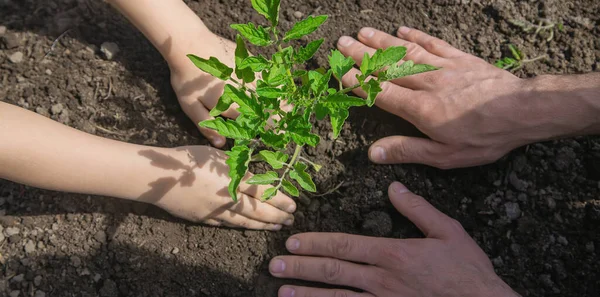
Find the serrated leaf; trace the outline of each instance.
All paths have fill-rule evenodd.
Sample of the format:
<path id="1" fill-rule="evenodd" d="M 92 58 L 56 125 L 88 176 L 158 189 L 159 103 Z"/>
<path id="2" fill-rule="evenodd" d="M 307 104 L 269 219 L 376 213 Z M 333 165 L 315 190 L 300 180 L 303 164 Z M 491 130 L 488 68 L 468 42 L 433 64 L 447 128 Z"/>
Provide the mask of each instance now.
<path id="1" fill-rule="evenodd" d="M 252 0 L 251 2 L 253 7 L 257 12 L 265 17 L 269 21 L 270 21 L 273 27 L 277 26 L 279 17 L 280 0 Z"/>
<path id="2" fill-rule="evenodd" d="M 333 50 L 330 56 L 329 55 L 329 60 L 330 66 L 333 72 L 333 75 L 340 81 L 344 75 L 352 68 L 355 63 L 354 59 L 351 57 L 345 57 L 341 52 L 337 50 Z"/>
<path id="3" fill-rule="evenodd" d="M 316 71 L 308 71 L 309 81 L 311 89 L 315 95 L 319 95 L 327 89 L 329 80 L 330 80 L 331 75 L 331 71 L 327 71 L 324 75 Z"/>
<path id="4" fill-rule="evenodd" d="M 293 73 L 293 77 L 296 78 L 301 77 L 305 75 L 307 75 L 308 72 L 305 70 L 295 70 Z"/>
<path id="5" fill-rule="evenodd" d="M 338 137 L 343 125 L 349 114 L 348 109 L 353 106 L 364 106 L 367 102 L 360 98 L 349 96 L 345 94 L 337 94 L 330 95 L 320 100 L 315 108 L 315 114 L 317 119 L 321 120 L 327 115 L 329 115 L 333 130 L 334 139 Z"/>
<path id="6" fill-rule="evenodd" d="M 294 58 L 295 62 L 300 64 L 305 62 L 312 58 L 316 52 L 317 52 L 321 45 L 324 41 L 324 39 L 319 39 L 308 43 L 305 47 L 301 47 L 294 56 Z"/>
<path id="7" fill-rule="evenodd" d="M 263 81 L 270 86 L 275 87 L 279 86 L 289 81 L 289 77 L 287 72 L 287 68 L 281 64 L 274 63 L 267 71 L 263 71 Z"/>
<path id="8" fill-rule="evenodd" d="M 290 46 L 287 47 L 282 49 L 276 52 L 272 55 L 272 60 L 277 64 L 290 64 L 292 61 L 293 56 L 294 52 L 293 48 Z"/>
<path id="9" fill-rule="evenodd" d="M 288 131 L 288 133 L 292 139 L 295 143 L 302 146 L 304 145 L 308 145 L 312 147 L 314 147 L 318 144 L 320 140 L 319 136 L 311 133 L 307 130 L 301 130 L 299 131 Z"/>
<path id="10" fill-rule="evenodd" d="M 338 109 L 336 110 L 331 112 L 330 117 L 333 133 L 333 138 L 336 139 L 339 135 L 345 121 L 348 117 L 349 113 L 347 109 Z"/>
<path id="11" fill-rule="evenodd" d="M 268 87 L 264 86 L 266 87 L 257 87 L 256 91 L 259 96 L 267 98 L 279 98 L 286 94 L 287 94 L 287 92 L 281 89 L 273 87 Z"/>
<path id="12" fill-rule="evenodd" d="M 224 93 L 222 94 L 214 108 L 208 113 L 212 116 L 215 117 L 228 110 L 233 102 L 230 95 L 227 91 L 227 86 L 229 86 L 230 85 L 226 85 L 224 89 Z"/>
<path id="13" fill-rule="evenodd" d="M 195 66 L 203 71 L 216 77 L 222 80 L 228 80 L 233 72 L 233 69 L 222 63 L 218 59 L 214 57 L 210 57 L 208 60 L 204 59 L 192 54 L 188 54 L 187 57 L 192 61 Z"/>
<path id="14" fill-rule="evenodd" d="M 251 43 L 258 46 L 266 46 L 272 44 L 273 42 L 269 33 L 268 29 L 261 26 L 257 27 L 251 22 L 247 24 L 233 24 L 229 26 L 236 30 Z"/>
<path id="15" fill-rule="evenodd" d="M 384 49 L 378 49 L 370 58 L 366 52 L 360 68 L 363 75 L 367 76 L 386 67 L 399 62 L 406 54 L 406 47 L 400 46 L 394 46 Z"/>
<path id="16" fill-rule="evenodd" d="M 269 200 L 277 194 L 277 189 L 274 187 L 273 187 L 266 190 L 265 191 L 261 197 L 261 200 L 264 201 Z"/>
<path id="17" fill-rule="evenodd" d="M 199 123 L 199 126 L 212 129 L 217 131 L 221 135 L 228 138 L 249 140 L 254 138 L 255 134 L 249 128 L 241 126 L 238 122 L 229 119 L 226 121 L 222 118 L 217 118 L 210 120 L 206 120 Z"/>
<path id="18" fill-rule="evenodd" d="M 289 142 L 289 138 L 285 135 L 287 134 L 277 134 L 271 131 L 266 131 L 268 132 L 262 133 L 260 135 L 261 140 L 265 145 L 278 149 L 284 149 L 287 145 Z"/>
<path id="19" fill-rule="evenodd" d="M 514 59 L 518 61 L 522 60 L 523 57 L 521 51 L 515 46 L 511 44 L 508 46 Z"/>
<path id="20" fill-rule="evenodd" d="M 236 66 L 235 71 L 237 77 L 247 83 L 253 82 L 255 79 L 255 74 L 253 70 L 248 68 L 244 69 L 245 68 L 240 67 L 244 59 L 246 59 L 249 55 L 249 54 L 243 39 L 240 35 L 236 35 L 235 63 Z"/>
<path id="21" fill-rule="evenodd" d="M 440 68 L 425 64 L 415 64 L 411 59 L 401 64 L 393 64 L 386 70 L 379 75 L 379 81 L 383 82 L 400 78 L 407 76 L 414 75 L 422 73 L 437 70 Z"/>
<path id="22" fill-rule="evenodd" d="M 286 192 L 292 196 L 294 197 L 298 197 L 299 195 L 299 190 L 290 182 L 286 180 L 283 180 L 282 182 L 282 186 L 285 192 Z"/>
<path id="23" fill-rule="evenodd" d="M 273 171 L 270 171 L 263 174 L 257 174 L 253 176 L 245 182 L 248 184 L 268 185 L 273 183 L 274 182 L 279 180 L 279 177 L 277 173 Z"/>
<path id="24" fill-rule="evenodd" d="M 275 152 L 266 150 L 262 150 L 259 154 L 262 160 L 266 161 L 272 168 L 277 169 L 281 169 L 285 165 L 289 158 L 289 156 L 288 155 L 281 152 Z"/>
<path id="25" fill-rule="evenodd" d="M 229 176 L 231 180 L 228 186 L 228 191 L 234 201 L 238 201 L 237 194 L 237 189 L 241 181 L 247 172 L 249 163 L 251 158 L 252 150 L 246 145 L 236 145 L 229 151 L 224 153 L 230 157 L 226 161 L 226 163 L 229 167 Z"/>
<path id="26" fill-rule="evenodd" d="M 289 174 L 290 177 L 298 182 L 299 185 L 304 189 L 310 192 L 316 192 L 316 187 L 310 175 L 305 171 L 307 167 L 305 164 L 299 162 L 294 165 L 294 170 L 292 170 Z"/>
<path id="27" fill-rule="evenodd" d="M 268 60 L 261 56 L 253 56 L 245 58 L 240 64 L 239 67 L 240 68 L 244 69 L 249 68 L 254 72 L 258 72 L 262 71 L 270 66 L 270 62 Z"/>
<path id="28" fill-rule="evenodd" d="M 216 106 L 210 112 L 210 116 L 217 116 L 228 109 L 233 102 L 237 103 L 240 107 L 238 110 L 239 112 L 248 116 L 255 117 L 263 117 L 263 111 L 259 103 L 254 100 L 243 91 L 235 88 L 234 86 L 228 84 L 225 85 L 223 94 L 220 98 Z"/>
<path id="29" fill-rule="evenodd" d="M 371 79 L 365 83 L 361 86 L 362 88 L 367 94 L 366 102 L 369 107 L 373 106 L 375 102 L 376 98 L 376 97 L 382 90 L 378 81 L 374 79 Z"/>
<path id="30" fill-rule="evenodd" d="M 305 19 L 295 24 L 285 35 L 283 41 L 286 42 L 294 39 L 298 39 L 313 32 L 317 29 L 327 20 L 328 16 L 324 15 L 320 15 L 315 17 L 309 16 Z"/>

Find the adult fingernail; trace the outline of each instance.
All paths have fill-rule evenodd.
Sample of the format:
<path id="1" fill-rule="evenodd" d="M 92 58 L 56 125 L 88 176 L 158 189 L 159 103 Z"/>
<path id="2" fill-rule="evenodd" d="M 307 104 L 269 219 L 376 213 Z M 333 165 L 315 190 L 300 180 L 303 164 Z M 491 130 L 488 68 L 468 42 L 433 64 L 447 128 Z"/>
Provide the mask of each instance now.
<path id="1" fill-rule="evenodd" d="M 294 238 L 291 238 L 286 241 L 286 247 L 289 251 L 293 251 L 298 249 L 300 244 L 300 242 L 299 240 Z"/>
<path id="2" fill-rule="evenodd" d="M 370 38 L 374 35 L 375 31 L 371 28 L 370 28 L 367 27 L 360 30 L 359 33 L 362 37 L 369 38 Z"/>
<path id="3" fill-rule="evenodd" d="M 370 157 L 372 161 L 377 162 L 384 162 L 386 159 L 386 152 L 384 148 L 380 146 L 374 146 L 370 153 Z"/>
<path id="4" fill-rule="evenodd" d="M 338 45 L 343 46 L 341 47 L 346 47 L 351 45 L 355 40 L 352 38 L 348 36 L 342 36 L 338 41 Z"/>
<path id="5" fill-rule="evenodd" d="M 405 26 L 401 26 L 398 30 L 398 33 L 403 34 L 401 35 L 408 34 L 410 30 L 411 29 Z"/>
<path id="6" fill-rule="evenodd" d="M 285 262 L 279 259 L 276 259 L 272 260 L 269 266 L 269 269 L 271 273 L 275 273 L 276 274 L 281 273 L 285 271 L 286 266 Z"/>
<path id="7" fill-rule="evenodd" d="M 287 212 L 290 213 L 291 213 L 295 212 L 296 208 L 296 206 L 297 205 L 293 204 L 291 205 L 287 208 Z"/>
<path id="8" fill-rule="evenodd" d="M 393 182 L 391 186 L 391 190 L 395 193 L 397 194 L 401 194 L 410 192 L 406 186 L 399 182 Z"/>
<path id="9" fill-rule="evenodd" d="M 295 295 L 295 291 L 293 288 L 287 287 L 281 287 L 281 289 L 279 291 L 279 297 L 294 297 Z"/>
<path id="10" fill-rule="evenodd" d="M 289 226 L 293 224 L 293 220 L 291 219 L 287 219 L 284 223 L 284 225 Z"/>

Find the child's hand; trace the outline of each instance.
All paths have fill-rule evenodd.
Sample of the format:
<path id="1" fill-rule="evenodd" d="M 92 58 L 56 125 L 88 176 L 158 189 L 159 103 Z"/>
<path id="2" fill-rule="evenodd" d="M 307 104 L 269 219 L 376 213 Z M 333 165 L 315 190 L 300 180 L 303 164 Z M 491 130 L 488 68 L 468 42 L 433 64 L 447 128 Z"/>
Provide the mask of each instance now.
<path id="1" fill-rule="evenodd" d="M 181 55 L 172 59 L 169 64 L 171 71 L 171 83 L 183 110 L 192 121 L 196 124 L 204 120 L 211 119 L 209 112 L 217 103 L 223 92 L 225 82 L 206 73 L 196 68 L 185 55 Z M 235 44 L 231 41 L 220 37 L 209 32 L 205 32 L 202 36 L 195 39 L 202 42 L 197 46 L 189 46 L 194 49 L 188 53 L 207 59 L 212 56 L 217 58 L 230 67 L 234 68 L 234 58 Z M 225 143 L 225 138 L 219 134 L 214 130 L 199 127 L 202 134 L 216 147 L 222 147 Z M 234 108 L 231 108 L 221 115 L 234 119 L 238 114 Z"/>
<path id="2" fill-rule="evenodd" d="M 269 186 L 263 186 L 249 185 L 242 182 L 239 187 L 238 202 L 233 202 L 227 191 L 229 181 L 228 168 L 225 162 L 227 157 L 222 151 L 206 146 L 189 146 L 171 149 L 168 155 L 151 149 L 138 153 L 151 160 L 153 166 L 166 170 L 165 176 L 150 183 L 151 189 L 144 194 L 139 200 L 152 203 L 164 209 L 175 216 L 188 220 L 216 226 L 238 227 L 252 229 L 277 230 L 281 229 L 282 225 L 292 225 L 294 218 L 292 214 L 296 208 L 295 201 L 280 192 L 268 202 L 261 202 L 260 197 Z"/>

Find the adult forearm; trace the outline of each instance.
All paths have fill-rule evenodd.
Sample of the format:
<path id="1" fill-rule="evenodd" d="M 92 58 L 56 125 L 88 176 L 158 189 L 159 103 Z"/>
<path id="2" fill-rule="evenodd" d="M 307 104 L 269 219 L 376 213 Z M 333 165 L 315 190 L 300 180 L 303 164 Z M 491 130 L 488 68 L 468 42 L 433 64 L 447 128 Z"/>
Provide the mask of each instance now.
<path id="1" fill-rule="evenodd" d="M 524 99 L 524 105 L 515 108 L 519 109 L 523 108 L 527 109 L 527 114 L 524 119 L 531 126 L 536 126 L 535 135 L 530 135 L 532 142 L 537 141 L 574 136 L 600 134 L 600 72 L 580 75 L 544 75 L 526 81 L 527 89 Z"/>
<path id="2" fill-rule="evenodd" d="M 151 150 L 157 155 L 161 154 L 165 156 L 175 155 L 185 163 L 185 157 L 171 149 L 149 147 L 130 144 L 102 138 L 79 131 L 58 123 L 39 115 L 5 103 L 0 102 L 0 178 L 46 189 L 82 193 L 95 194 L 130 199 L 136 199 L 149 191 L 151 187 L 149 184 L 161 178 L 178 178 L 181 174 L 174 170 L 166 170 L 153 166 L 143 152 Z"/>

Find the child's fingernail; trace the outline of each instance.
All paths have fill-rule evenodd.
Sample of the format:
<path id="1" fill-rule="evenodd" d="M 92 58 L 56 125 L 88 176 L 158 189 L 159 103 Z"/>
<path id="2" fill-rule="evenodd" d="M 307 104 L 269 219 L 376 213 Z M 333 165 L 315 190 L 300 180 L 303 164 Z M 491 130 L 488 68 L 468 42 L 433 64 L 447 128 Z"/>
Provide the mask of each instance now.
<path id="1" fill-rule="evenodd" d="M 372 161 L 377 162 L 384 162 L 386 159 L 386 152 L 384 148 L 380 146 L 374 146 L 370 153 L 370 157 Z"/>
<path id="2" fill-rule="evenodd" d="M 295 291 L 293 288 L 289 287 L 281 287 L 281 288 L 279 291 L 279 296 L 282 297 L 294 297 L 295 295 Z"/>
<path id="3" fill-rule="evenodd" d="M 375 33 L 373 29 L 371 28 L 365 27 L 359 31 L 359 34 L 363 37 L 367 38 L 371 38 L 374 34 Z"/>
<path id="4" fill-rule="evenodd" d="M 293 224 L 293 220 L 291 219 L 289 219 L 285 221 L 284 224 L 284 225 L 289 226 Z"/>
<path id="5" fill-rule="evenodd" d="M 338 45 L 345 47 L 350 46 L 353 42 L 354 44 L 354 39 L 348 36 L 342 36 L 338 41 Z"/>
<path id="6" fill-rule="evenodd" d="M 296 206 L 297 205 L 293 204 L 291 205 L 287 208 L 287 212 L 290 213 L 291 213 L 295 212 L 296 208 Z"/>
<path id="7" fill-rule="evenodd" d="M 285 271 L 286 266 L 285 262 L 279 259 L 275 259 L 273 260 L 272 260 L 269 266 L 269 268 L 270 272 L 276 274 L 281 273 Z"/>
<path id="8" fill-rule="evenodd" d="M 294 238 L 291 238 L 286 241 L 286 247 L 289 251 L 293 251 L 298 249 L 300 244 L 300 242 L 299 240 Z"/>
<path id="9" fill-rule="evenodd" d="M 391 185 L 391 191 L 397 194 L 402 194 L 410 192 L 406 186 L 399 182 L 393 182 Z"/>
<path id="10" fill-rule="evenodd" d="M 216 146 L 220 147 L 220 146 L 224 145 L 224 139 L 220 137 L 215 137 L 213 140 L 213 144 Z"/>
<path id="11" fill-rule="evenodd" d="M 401 26 L 398 30 L 398 33 L 402 35 L 408 34 L 410 30 L 411 29 L 405 26 Z"/>
<path id="12" fill-rule="evenodd" d="M 275 225 L 273 225 L 271 229 L 271 230 L 276 231 L 277 231 L 281 230 L 282 226 L 283 225 L 277 224 Z"/>

